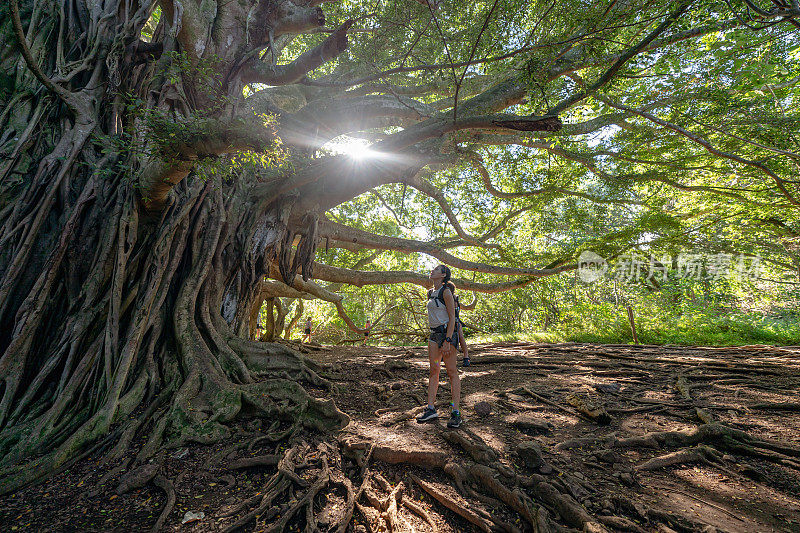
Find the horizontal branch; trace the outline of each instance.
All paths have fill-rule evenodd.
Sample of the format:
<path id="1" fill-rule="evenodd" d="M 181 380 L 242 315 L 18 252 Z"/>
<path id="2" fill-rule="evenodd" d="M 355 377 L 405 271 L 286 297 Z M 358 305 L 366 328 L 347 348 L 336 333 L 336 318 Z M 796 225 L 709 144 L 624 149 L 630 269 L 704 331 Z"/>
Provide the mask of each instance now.
<path id="1" fill-rule="evenodd" d="M 316 283 L 312 280 L 303 280 L 302 276 L 296 274 L 291 287 L 279 280 L 283 277 L 279 270 L 277 265 L 273 264 L 270 268 L 270 276 L 275 279 L 266 281 L 262 283 L 262 287 L 267 287 L 275 294 L 281 293 L 281 295 L 298 294 L 302 295 L 304 293 L 309 294 L 324 301 L 334 304 L 338 314 L 351 330 L 363 334 L 364 330 L 356 325 L 346 312 L 342 304 L 342 295 L 332 292 Z"/>
<path id="2" fill-rule="evenodd" d="M 290 33 L 303 33 L 324 26 L 325 18 L 323 11 L 317 6 L 300 6 L 288 1 L 280 2 L 269 0 L 260 0 L 251 18 L 249 33 L 249 42 L 256 44 L 271 42 L 275 37 Z"/>
<path id="3" fill-rule="evenodd" d="M 314 268 L 314 274 L 316 279 L 337 283 L 347 284 L 362 287 L 368 285 L 380 285 L 410 283 L 425 287 L 430 287 L 430 281 L 427 275 L 409 271 L 359 271 L 315 263 Z M 481 283 L 453 277 L 453 282 L 459 290 L 493 294 L 507 291 L 528 285 L 537 280 L 539 276 L 519 277 L 513 281 L 494 283 Z M 577 268 L 577 264 L 562 267 L 561 271 L 573 270 Z"/>
<path id="4" fill-rule="evenodd" d="M 492 114 L 467 117 L 453 121 L 449 116 L 440 118 L 431 119 L 411 128 L 401 131 L 374 145 L 374 148 L 378 151 L 390 152 L 404 148 L 431 138 L 440 137 L 447 133 L 462 130 L 479 130 L 493 132 L 508 130 L 523 131 L 543 131 L 552 132 L 561 130 L 562 124 L 558 117 L 554 115 L 536 116 L 520 116 L 504 114 Z M 466 106 L 462 106 L 463 112 Z"/>
<path id="5" fill-rule="evenodd" d="M 318 233 L 320 237 L 373 249 L 390 250 L 409 253 L 423 253 L 435 258 L 446 264 L 459 269 L 490 274 L 535 277 L 541 277 L 556 274 L 571 269 L 570 265 L 556 268 L 544 269 L 508 267 L 470 261 L 453 256 L 437 245 L 433 243 L 397 237 L 391 237 L 375 234 L 327 220 L 321 220 L 318 227 Z"/>
<path id="6" fill-rule="evenodd" d="M 285 143 L 306 147 L 317 148 L 334 138 L 344 134 L 376 128 L 383 128 L 395 126 L 409 126 L 427 118 L 436 113 L 435 109 L 428 105 L 403 96 L 388 96 L 377 95 L 358 98 L 323 99 L 315 101 L 292 114 L 281 115 L 280 131 L 281 137 Z"/>
<path id="7" fill-rule="evenodd" d="M 541 196 L 547 194 L 556 194 L 566 196 L 580 197 L 596 203 L 627 205 L 644 205 L 644 202 L 633 200 L 626 200 L 602 198 L 588 193 L 557 187 L 547 187 L 527 191 L 515 192 L 505 192 L 495 188 L 491 181 L 491 177 L 478 153 L 469 157 L 478 172 L 487 191 L 495 197 L 508 199 Z M 525 146 L 544 149 L 553 153 L 580 163 L 594 173 L 601 177 L 609 177 L 605 173 L 598 169 L 589 158 L 567 157 L 568 152 L 564 150 L 546 143 L 519 143 Z"/>

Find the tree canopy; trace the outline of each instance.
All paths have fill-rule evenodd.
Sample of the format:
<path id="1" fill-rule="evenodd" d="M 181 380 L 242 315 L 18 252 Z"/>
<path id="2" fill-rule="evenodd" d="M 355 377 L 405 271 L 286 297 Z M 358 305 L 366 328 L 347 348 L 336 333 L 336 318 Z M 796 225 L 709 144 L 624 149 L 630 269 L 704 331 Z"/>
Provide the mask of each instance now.
<path id="1" fill-rule="evenodd" d="M 318 262 L 358 271 L 373 257 L 370 270 L 390 271 L 380 275 L 316 267 L 315 278 L 337 283 L 378 284 L 425 280 L 406 271 L 420 268 L 409 252 L 422 252 L 459 269 L 462 288 L 487 292 L 522 286 L 541 276 L 575 268 L 576 258 L 586 249 L 611 259 L 635 248 L 661 256 L 689 250 L 760 257 L 783 273 L 797 271 L 798 257 L 796 99 L 798 41 L 793 21 L 759 14 L 748 5 L 631 3 L 585 7 L 571 4 L 494 2 L 460 5 L 417 6 L 408 2 L 380 6 L 358 23 L 362 31 L 351 34 L 349 47 L 334 61 L 303 80 L 303 92 L 355 111 L 323 123 L 332 130 L 317 157 L 325 159 L 327 153 L 368 146 L 369 152 L 354 156 L 353 166 L 360 169 L 387 168 L 362 196 L 329 209 L 318 230 L 328 250 Z M 504 119 L 557 116 L 561 126 L 535 132 L 468 122 L 489 119 L 486 113 L 504 113 Z M 328 16 L 340 21 L 364 16 L 360 7 L 342 5 Z M 378 266 L 373 250 L 385 250 Z M 449 126 L 460 130 L 440 135 Z M 400 157 L 409 163 L 396 169 Z M 305 37 L 309 45 L 320 36 Z"/>

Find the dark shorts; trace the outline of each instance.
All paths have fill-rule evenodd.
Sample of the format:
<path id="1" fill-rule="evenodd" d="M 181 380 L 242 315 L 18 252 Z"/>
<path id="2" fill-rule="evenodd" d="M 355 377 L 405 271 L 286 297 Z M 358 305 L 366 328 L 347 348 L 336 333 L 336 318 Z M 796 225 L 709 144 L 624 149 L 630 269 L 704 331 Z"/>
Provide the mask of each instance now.
<path id="1" fill-rule="evenodd" d="M 369 330 L 368 330 L 364 332 L 364 337 L 368 337 L 370 334 Z"/>
<path id="2" fill-rule="evenodd" d="M 309 334 L 311 333 L 311 329 L 307 328 L 304 330 L 305 334 Z"/>
<path id="3" fill-rule="evenodd" d="M 446 325 L 443 325 L 436 328 L 430 328 L 431 332 L 429 340 L 437 343 L 438 347 L 441 348 L 445 342 L 446 336 Z M 458 346 L 458 338 L 455 330 L 451 338 L 451 344 L 457 348 Z"/>

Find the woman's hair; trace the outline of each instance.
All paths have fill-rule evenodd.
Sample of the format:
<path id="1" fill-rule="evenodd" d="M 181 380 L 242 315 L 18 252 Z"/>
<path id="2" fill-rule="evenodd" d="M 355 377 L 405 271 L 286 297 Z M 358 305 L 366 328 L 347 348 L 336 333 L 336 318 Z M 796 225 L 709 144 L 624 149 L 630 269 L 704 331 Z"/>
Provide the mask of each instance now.
<path id="1" fill-rule="evenodd" d="M 451 281 L 447 281 L 446 285 L 448 286 L 453 294 L 455 293 L 455 288 L 456 288 L 453 282 Z"/>
<path id="2" fill-rule="evenodd" d="M 436 268 L 439 268 L 443 274 L 445 276 L 444 277 L 442 281 L 443 285 L 447 285 L 450 281 L 451 273 L 450 268 L 445 265 L 441 264 Z"/>

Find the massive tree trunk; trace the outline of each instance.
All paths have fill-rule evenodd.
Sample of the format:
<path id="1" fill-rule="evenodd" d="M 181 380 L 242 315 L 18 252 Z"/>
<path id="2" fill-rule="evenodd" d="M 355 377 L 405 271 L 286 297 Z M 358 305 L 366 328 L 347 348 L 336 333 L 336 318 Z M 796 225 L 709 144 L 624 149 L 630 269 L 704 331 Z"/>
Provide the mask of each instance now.
<path id="1" fill-rule="evenodd" d="M 311 362 L 282 346 L 246 341 L 255 292 L 273 260 L 280 262 L 288 277 L 294 260 L 308 268 L 314 246 L 301 247 L 296 259 L 292 255 L 293 230 L 288 226 L 296 199 L 280 191 L 295 176 L 263 168 L 224 177 L 213 167 L 206 178 L 196 175 L 198 161 L 245 149 L 275 154 L 275 131 L 252 113 L 235 115 L 242 104 L 239 72 L 253 70 L 245 46 L 260 46 L 280 36 L 279 24 L 286 16 L 305 28 L 322 24 L 320 9 L 283 2 L 259 2 L 271 34 L 244 36 L 244 27 L 222 25 L 218 35 L 196 35 L 208 13 L 190 11 L 195 4 L 164 3 L 155 45 L 139 41 L 140 32 L 155 6 L 149 2 L 108 2 L 89 11 L 83 1 L 15 3 L 3 14 L 2 41 L 18 45 L 4 48 L 2 71 L 4 84 L 2 121 L 0 300 L 0 490 L 5 493 L 55 470 L 95 443 L 119 443 L 110 453 L 119 458 L 133 441 L 147 437 L 136 461 L 145 461 L 165 445 L 214 441 L 228 434 L 226 423 L 243 413 L 271 418 L 276 435 L 301 427 L 324 431 L 343 426 L 348 418 L 329 401 L 312 398 L 301 384 L 326 385 Z M 342 51 L 345 34 L 335 33 L 316 53 L 315 62 Z M 241 6 L 219 5 L 216 23 L 241 17 Z M 203 73 L 210 58 L 214 58 L 212 74 Z M 313 67 L 298 64 L 296 74 Z"/>

